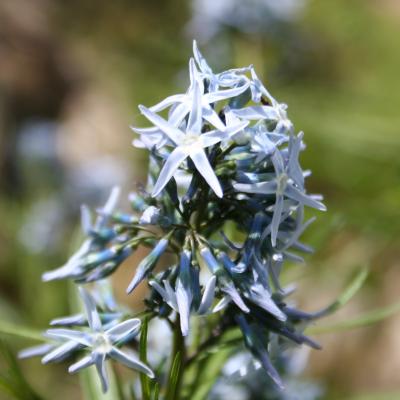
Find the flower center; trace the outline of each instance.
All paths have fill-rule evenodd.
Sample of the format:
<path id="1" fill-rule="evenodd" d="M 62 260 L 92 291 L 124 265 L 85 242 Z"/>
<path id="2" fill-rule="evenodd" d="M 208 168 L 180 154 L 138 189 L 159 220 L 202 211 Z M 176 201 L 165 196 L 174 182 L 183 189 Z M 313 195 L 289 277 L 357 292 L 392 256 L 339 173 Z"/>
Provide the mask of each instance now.
<path id="1" fill-rule="evenodd" d="M 202 142 L 201 136 L 197 134 L 191 133 L 187 133 L 184 138 L 183 141 L 182 145 L 188 147 L 201 144 Z"/>
<path id="2" fill-rule="evenodd" d="M 103 333 L 100 333 L 96 335 L 94 342 L 94 346 L 96 349 L 98 351 L 102 353 L 108 353 L 111 349 L 112 346 L 110 341 L 108 337 Z"/>

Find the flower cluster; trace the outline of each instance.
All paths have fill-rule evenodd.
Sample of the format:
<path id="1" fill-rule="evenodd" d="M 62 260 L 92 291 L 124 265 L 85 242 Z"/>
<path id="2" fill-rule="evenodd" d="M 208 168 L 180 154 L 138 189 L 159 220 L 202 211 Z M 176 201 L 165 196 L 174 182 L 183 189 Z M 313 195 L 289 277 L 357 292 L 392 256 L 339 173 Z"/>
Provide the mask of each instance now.
<path id="1" fill-rule="evenodd" d="M 191 334 L 191 318 L 215 314 L 219 321 L 213 332 L 240 329 L 245 345 L 279 387 L 284 386 L 270 358 L 269 349 L 272 340 L 285 347 L 288 342 L 319 348 L 318 344 L 302 333 L 306 323 L 316 317 L 288 305 L 286 299 L 292 290 L 281 286 L 280 277 L 286 260 L 303 262 L 299 253 L 312 251 L 308 246 L 300 242 L 301 233 L 313 220 L 304 221 L 304 207 L 325 210 L 320 196 L 307 193 L 304 182 L 309 172 L 303 171 L 299 163 L 299 154 L 304 149 L 303 132 L 297 133 L 287 114 L 287 106 L 277 101 L 261 82 L 252 66 L 214 73 L 194 43 L 194 57 L 189 60 L 190 85 L 185 93 L 173 95 L 151 107 L 139 106 L 141 112 L 151 125 L 143 128 L 131 128 L 140 136 L 133 141 L 135 146 L 147 149 L 150 155 L 148 183 L 130 196 L 132 213 L 122 213 L 115 211 L 120 189 L 114 188 L 105 206 L 97 211 L 95 222 L 86 206 L 82 207 L 82 227 L 87 238 L 79 249 L 63 267 L 43 274 L 44 281 L 69 278 L 82 285 L 107 278 L 140 246 L 150 247 L 151 251 L 139 264 L 126 291 L 131 294 L 142 281 L 148 280 L 150 292 L 145 304 L 151 316 L 170 320 L 175 317 L 183 337 Z M 90 296 L 81 290 L 86 306 L 90 333 L 61 329 L 48 330 L 47 336 L 62 342 L 43 358 L 44 362 L 56 360 L 76 350 L 88 349 L 91 353 L 69 368 L 73 372 L 95 363 L 102 380 L 103 388 L 108 388 L 103 362 L 108 356 L 152 377 L 149 367 L 118 350 L 118 346 L 137 333 L 141 322 L 134 318 L 116 325 L 116 319 L 102 321 Z M 155 271 L 160 258 L 165 260 L 160 273 Z"/>

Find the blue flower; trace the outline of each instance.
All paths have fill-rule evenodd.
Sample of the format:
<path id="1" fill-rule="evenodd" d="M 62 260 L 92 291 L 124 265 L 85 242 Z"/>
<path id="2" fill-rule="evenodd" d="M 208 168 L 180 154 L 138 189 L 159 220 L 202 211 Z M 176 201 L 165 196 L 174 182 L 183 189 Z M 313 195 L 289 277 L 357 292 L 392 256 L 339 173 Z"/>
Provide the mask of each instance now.
<path id="1" fill-rule="evenodd" d="M 28 357 L 38 355 L 46 354 L 42 359 L 42 363 L 57 362 L 74 354 L 77 350 L 90 352 L 88 354 L 73 364 L 68 369 L 70 373 L 75 373 L 84 368 L 95 365 L 101 381 L 103 393 L 107 391 L 109 382 L 106 366 L 106 360 L 110 358 L 130 368 L 145 374 L 154 379 L 154 374 L 150 368 L 132 355 L 120 350 L 119 347 L 136 336 L 140 329 L 141 321 L 136 318 L 126 320 L 107 328 L 103 325 L 94 300 L 92 296 L 84 289 L 80 287 L 80 294 L 84 304 L 89 328 L 89 330 L 81 331 L 69 329 L 50 329 L 46 331 L 45 336 L 58 342 L 58 345 L 46 345 L 29 349 L 20 353 L 20 357 Z"/>
<path id="2" fill-rule="evenodd" d="M 326 207 L 321 203 L 310 196 L 305 194 L 303 190 L 299 189 L 295 182 L 290 175 L 290 167 L 297 161 L 292 159 L 297 156 L 297 152 L 292 152 L 288 161 L 285 166 L 284 160 L 280 152 L 276 151 L 271 157 L 272 162 L 275 170 L 275 178 L 268 181 L 248 184 L 238 183 L 234 184 L 235 190 L 248 193 L 269 195 L 273 193 L 276 197 L 271 224 L 271 240 L 272 246 L 276 247 L 276 241 L 284 207 L 284 199 L 285 197 L 295 201 L 299 205 L 312 207 L 322 211 L 326 211 Z"/>
<path id="3" fill-rule="evenodd" d="M 161 171 L 153 190 L 153 196 L 157 196 L 167 184 L 184 160 L 190 157 L 196 168 L 219 198 L 223 196 L 222 188 L 210 164 L 210 162 L 204 149 L 214 145 L 242 130 L 248 123 L 244 122 L 232 127 L 226 127 L 223 131 L 213 130 L 202 134 L 202 115 L 200 99 L 199 85 L 195 83 L 194 88 L 193 103 L 188 122 L 185 132 L 177 128 L 175 128 L 167 121 L 144 106 L 140 107 L 141 112 L 154 124 L 168 136 L 174 144 L 175 148 L 168 157 Z"/>

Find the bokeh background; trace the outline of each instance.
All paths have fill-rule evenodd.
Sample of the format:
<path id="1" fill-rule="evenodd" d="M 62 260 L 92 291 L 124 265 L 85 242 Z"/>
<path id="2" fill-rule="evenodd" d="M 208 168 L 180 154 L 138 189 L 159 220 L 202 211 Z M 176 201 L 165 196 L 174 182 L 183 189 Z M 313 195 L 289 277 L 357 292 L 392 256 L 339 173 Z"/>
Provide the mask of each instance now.
<path id="1" fill-rule="evenodd" d="M 145 177 L 146 154 L 130 146 L 133 136 L 128 126 L 138 121 L 137 104 L 152 105 L 168 95 L 183 90 L 187 82 L 187 62 L 190 55 L 192 38 L 197 38 L 202 50 L 215 70 L 252 63 L 275 97 L 289 105 L 289 115 L 299 130 L 304 130 L 307 149 L 302 155 L 302 165 L 314 172 L 308 183 L 310 191 L 324 194 L 328 210 L 308 229 L 306 240 L 317 249 L 315 254 L 307 257 L 307 265 L 294 267 L 301 283 L 297 299 L 306 310 L 315 310 L 334 299 L 357 267 L 369 266 L 370 274 L 363 288 L 351 302 L 328 321 L 345 321 L 361 314 L 399 301 L 400 285 L 400 2 L 396 0 L 212 0 L 117 0 L 109 1 L 1 0 L 0 5 L 0 324 L 15 323 L 43 329 L 52 317 L 68 314 L 68 290 L 66 282 L 42 284 L 40 278 L 42 272 L 62 264 L 72 250 L 81 202 L 94 207 L 101 205 L 113 184 L 120 184 L 126 193 Z M 400 313 L 367 327 L 318 336 L 324 348 L 323 352 L 312 352 L 305 376 L 323 385 L 326 399 L 400 399 Z M 46 399 L 80 399 L 78 380 L 65 374 L 65 366 L 43 367 L 38 360 L 28 360 L 21 365 L 28 381 Z M 1 340 L 15 351 L 34 342 L 1 333 Z M 116 275 L 115 287 L 124 287 L 135 263 L 134 258 Z M 125 297 L 121 290 L 120 299 L 133 304 L 139 300 Z M 7 365 L 0 359 L 2 374 Z M 0 398 L 9 398 L 0 392 Z"/>

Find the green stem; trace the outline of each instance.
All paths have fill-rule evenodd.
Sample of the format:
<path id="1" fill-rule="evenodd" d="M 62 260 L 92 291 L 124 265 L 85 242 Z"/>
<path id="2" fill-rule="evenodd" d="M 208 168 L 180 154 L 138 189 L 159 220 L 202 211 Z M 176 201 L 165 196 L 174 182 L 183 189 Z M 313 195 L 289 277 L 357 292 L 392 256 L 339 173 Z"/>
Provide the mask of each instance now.
<path id="1" fill-rule="evenodd" d="M 182 366 L 185 358 L 186 349 L 185 347 L 184 338 L 182 335 L 180 327 L 180 319 L 178 314 L 174 325 L 173 338 L 173 347 L 171 355 L 171 365 L 169 374 L 169 378 L 167 386 L 167 390 L 165 398 L 167 400 L 178 400 L 180 397 L 180 390 L 183 374 L 183 370 Z"/>

